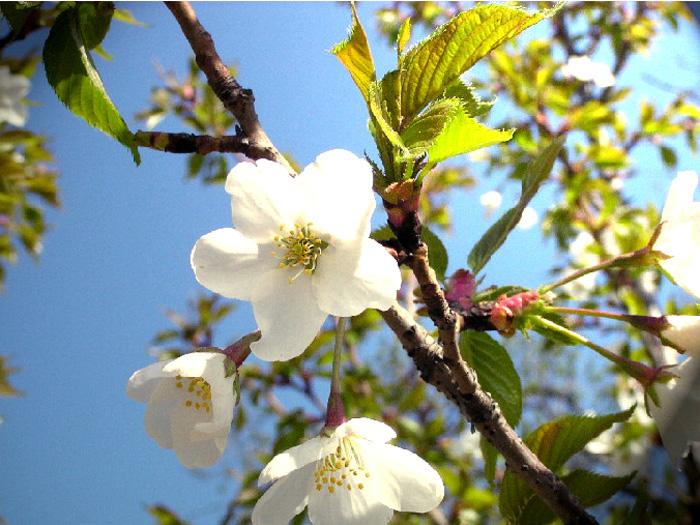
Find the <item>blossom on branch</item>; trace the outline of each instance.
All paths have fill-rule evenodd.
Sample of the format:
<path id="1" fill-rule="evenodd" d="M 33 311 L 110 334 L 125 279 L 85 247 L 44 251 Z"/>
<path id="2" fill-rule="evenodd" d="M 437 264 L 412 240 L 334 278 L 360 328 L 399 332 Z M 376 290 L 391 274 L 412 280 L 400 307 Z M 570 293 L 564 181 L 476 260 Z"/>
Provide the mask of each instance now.
<path id="1" fill-rule="evenodd" d="M 127 383 L 127 395 L 135 400 L 149 403 L 145 415 L 146 432 L 163 448 L 174 449 L 180 462 L 187 468 L 196 468 L 210 466 L 218 460 L 225 449 L 237 398 L 234 382 L 236 377 L 235 366 L 224 354 L 213 352 L 193 352 L 172 360 L 152 364 L 135 372 Z"/>
<path id="2" fill-rule="evenodd" d="M 654 385 L 659 401 L 659 407 L 652 400 L 648 404 L 649 410 L 657 425 L 664 446 L 674 466 L 681 469 L 681 460 L 684 456 L 689 445 L 694 442 L 700 442 L 700 359 L 690 358 L 671 370 L 678 377 L 666 383 L 658 383 Z"/>
<path id="3" fill-rule="evenodd" d="M 308 518 L 315 525 L 383 525 L 389 522 L 394 511 L 429 512 L 441 502 L 444 494 L 444 486 L 437 472 L 421 458 L 407 450 L 385 443 L 396 436 L 395 432 L 383 423 L 365 418 L 357 418 L 342 424 L 334 429 L 330 435 L 321 435 L 275 456 L 262 472 L 258 481 L 259 485 L 274 482 L 255 506 L 252 517 L 253 525 L 279 525 L 287 523 L 308 506 Z"/>
<path id="4" fill-rule="evenodd" d="M 263 360 L 287 360 L 300 355 L 312 341 L 328 315 L 347 317 L 358 315 L 367 308 L 388 309 L 395 300 L 401 281 L 400 272 L 395 261 L 380 244 L 369 238 L 371 216 L 375 208 L 371 168 L 367 162 L 344 150 L 333 150 L 322 154 L 293 179 L 281 165 L 267 160 L 239 164 L 227 175 L 226 190 L 231 196 L 233 221 L 236 228 L 219 229 L 200 238 L 191 253 L 191 264 L 198 281 L 207 288 L 224 296 L 251 302 L 262 337 L 251 345 L 252 352 Z"/>
<path id="5" fill-rule="evenodd" d="M 568 60 L 566 64 L 561 67 L 562 73 L 567 77 L 572 77 L 583 82 L 592 82 L 597 86 L 603 88 L 613 86 L 616 80 L 614 75 L 606 64 L 592 61 L 589 56 L 571 56 Z"/>
<path id="6" fill-rule="evenodd" d="M 700 203 L 693 202 L 693 196 L 698 183 L 698 175 L 692 171 L 679 172 L 672 183 L 663 210 L 661 220 L 661 231 L 653 247 L 654 251 L 659 252 L 669 257 L 659 262 L 662 268 L 668 273 L 675 283 L 694 296 L 700 298 L 700 274 L 697 270 L 700 263 Z"/>
<path id="7" fill-rule="evenodd" d="M 0 123 L 5 121 L 12 125 L 20 127 L 24 125 L 28 116 L 28 110 L 22 99 L 26 96 L 29 91 L 30 85 L 29 79 L 21 75 L 16 75 L 12 74 L 7 66 L 0 66 Z"/>

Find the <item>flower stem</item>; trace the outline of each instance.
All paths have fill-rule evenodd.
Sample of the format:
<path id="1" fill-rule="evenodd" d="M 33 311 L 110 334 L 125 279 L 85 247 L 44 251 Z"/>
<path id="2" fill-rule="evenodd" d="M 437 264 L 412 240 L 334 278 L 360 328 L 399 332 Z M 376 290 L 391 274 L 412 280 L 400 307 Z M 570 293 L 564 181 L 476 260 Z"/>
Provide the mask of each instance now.
<path id="1" fill-rule="evenodd" d="M 559 307 L 552 306 L 545 309 L 549 312 L 563 314 L 567 314 L 605 318 L 625 322 L 636 328 L 646 331 L 658 337 L 662 331 L 670 326 L 668 320 L 663 316 L 658 317 L 635 315 L 581 308 Z"/>
<path id="2" fill-rule="evenodd" d="M 338 317 L 336 327 L 336 336 L 332 368 L 332 372 L 330 392 L 328 400 L 326 419 L 324 430 L 329 430 L 333 429 L 346 421 L 341 394 L 340 379 L 340 364 L 345 333 L 346 317 Z"/>
<path id="3" fill-rule="evenodd" d="M 544 294 L 556 288 L 566 284 L 593 272 L 610 268 L 619 267 L 637 267 L 654 265 L 658 263 L 659 258 L 669 258 L 653 251 L 653 247 L 660 234 L 662 223 L 655 230 L 646 246 L 639 250 L 619 255 L 596 265 L 581 269 L 567 276 L 552 284 L 544 286 L 540 288 L 540 294 Z"/>
<path id="4" fill-rule="evenodd" d="M 646 388 L 652 384 L 659 376 L 659 369 L 653 369 L 642 363 L 625 358 L 610 351 L 601 346 L 594 343 L 578 333 L 542 317 L 533 317 L 533 320 L 541 326 L 551 331 L 556 332 L 570 340 L 586 346 L 602 356 L 616 364 L 625 372 L 636 379 Z"/>

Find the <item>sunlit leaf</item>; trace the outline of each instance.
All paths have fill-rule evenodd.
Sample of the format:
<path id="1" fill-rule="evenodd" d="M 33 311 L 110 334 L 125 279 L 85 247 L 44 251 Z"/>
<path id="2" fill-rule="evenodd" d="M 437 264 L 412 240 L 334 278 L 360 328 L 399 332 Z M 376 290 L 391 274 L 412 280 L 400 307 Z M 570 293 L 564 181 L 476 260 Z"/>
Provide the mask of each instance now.
<path id="1" fill-rule="evenodd" d="M 57 18 L 44 45 L 43 56 L 47 79 L 59 98 L 71 111 L 129 148 L 136 164 L 140 164 L 140 155 L 133 143 L 133 136 L 107 94 L 87 48 L 79 22 L 77 7 L 63 11 Z"/>
<path id="2" fill-rule="evenodd" d="M 434 269 L 439 279 L 444 280 L 448 264 L 448 253 L 439 237 L 432 232 L 426 225 L 422 225 L 422 239 L 426 244 L 428 248 L 428 255 L 431 267 Z"/>
<path id="3" fill-rule="evenodd" d="M 434 164 L 455 156 L 463 154 L 479 149 L 510 140 L 513 135 L 514 130 L 493 130 L 478 122 L 461 110 L 453 119 L 449 121 L 428 151 L 430 164 Z"/>
<path id="4" fill-rule="evenodd" d="M 372 55 L 366 35 L 357 15 L 354 3 L 351 4 L 352 16 L 352 23 L 349 32 L 349 38 L 334 47 L 331 51 L 341 62 L 351 75 L 353 80 L 359 89 L 366 102 L 369 103 L 369 85 L 376 80 L 376 75 Z"/>
<path id="5" fill-rule="evenodd" d="M 540 13 L 529 13 L 503 5 L 484 5 L 461 13 L 440 27 L 430 36 L 408 51 L 403 62 L 404 70 L 401 95 L 401 114 L 408 120 L 414 117 L 451 85 L 468 69 L 496 47 L 542 19 L 544 15 Z"/>

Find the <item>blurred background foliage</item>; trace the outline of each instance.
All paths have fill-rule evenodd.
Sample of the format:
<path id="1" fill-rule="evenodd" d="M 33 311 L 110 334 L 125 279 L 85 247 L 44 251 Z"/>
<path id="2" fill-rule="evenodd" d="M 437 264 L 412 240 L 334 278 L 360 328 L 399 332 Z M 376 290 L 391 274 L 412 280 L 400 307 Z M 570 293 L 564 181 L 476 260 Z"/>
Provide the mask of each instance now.
<path id="1" fill-rule="evenodd" d="M 475 186 L 483 176 L 496 181 L 502 191 L 519 186 L 526 166 L 558 135 L 568 136 L 550 178 L 552 202 L 541 222 L 543 238 L 551 240 L 558 253 L 551 278 L 644 246 L 661 212 L 634 195 L 634 180 L 645 172 L 637 161 L 640 151 L 654 150 L 667 169 L 686 168 L 677 165 L 679 147 L 697 152 L 700 110 L 697 91 L 647 73 L 647 81 L 670 93 L 669 102 L 659 102 L 649 91 L 623 82 L 635 56 L 644 55 L 661 35 L 692 19 L 683 4 L 675 2 L 568 2 L 551 18 L 492 52 L 466 79 L 483 99 L 498 101 L 484 121 L 492 128 L 516 128 L 514 139 L 440 166 L 424 181 L 420 212 L 423 223 L 440 235 L 454 228 L 455 189 Z M 523 384 L 523 415 L 518 430 L 523 436 L 547 421 L 594 407 L 601 412 L 616 412 L 638 403 L 634 415 L 590 443 L 569 465 L 618 476 L 638 472 L 620 493 L 595 510 L 602 523 L 692 523 L 700 493 L 687 472 L 677 472 L 667 460 L 652 420 L 645 414 L 640 390 L 632 381 L 605 368 L 587 371 L 587 384 L 581 383 L 576 351 L 534 336 L 529 343 L 517 338 L 504 342 Z M 502 461 L 488 474 L 478 437 L 440 396 L 418 378 L 413 366 L 375 311 L 367 311 L 349 322 L 343 368 L 343 394 L 348 418 L 362 416 L 381 419 L 397 430 L 399 443 L 420 455 L 438 470 L 448 490 L 442 506 L 427 515 L 397 514 L 392 523 L 480 524 L 501 523 L 496 485 L 505 472 Z M 247 364 L 240 369 L 243 400 L 236 409 L 231 447 L 240 463 L 227 473 L 237 489 L 220 524 L 246 524 L 261 492 L 256 485 L 259 470 L 274 455 L 316 434 L 323 420 L 331 366 L 334 325 L 330 318 L 308 352 L 290 362 Z M 19 247 L 38 259 L 47 225 L 43 221 L 44 206 L 59 206 L 57 179 L 44 138 L 4 122 L 0 124 L 0 284 L 3 264 L 15 261 Z M 148 106 L 136 116 L 150 129 L 171 114 L 192 132 L 218 137 L 235 134 L 235 123 L 211 90 L 192 59 L 184 79 L 161 70 L 162 85 L 153 87 Z M 698 313 L 661 294 L 662 279 L 658 269 L 612 269 L 595 278 L 575 282 L 565 291 L 582 306 L 635 314 Z M 209 344 L 221 320 L 236 315 L 235 303 L 204 293 L 189 303 L 183 313 L 167 312 L 169 324 L 153 338 L 153 351 L 164 360 Z M 375 20 L 363 20 L 366 29 L 373 24 L 393 47 L 402 23 L 410 16 L 414 31 L 426 34 L 473 4 L 458 2 L 393 2 L 376 6 Z M 654 365 L 662 363 L 663 348 L 657 340 L 603 320 L 569 320 L 571 325 L 594 338 L 604 332 L 604 342 L 622 355 Z M 185 176 L 209 184 L 222 184 L 234 161 L 223 154 L 191 155 Z M 62 7 L 43 4 L 0 42 L 0 52 L 23 33 L 48 26 Z M 582 56 L 607 65 L 614 83 L 578 79 L 565 69 L 571 58 Z M 31 78 L 38 57 L 9 58 L 0 53 L 0 66 L 6 65 L 12 73 Z M 401 300 L 415 316 L 422 312 L 413 277 L 405 272 Z M 155 504 L 147 509 L 158 524 L 181 524 L 177 511 Z M 15 393 L 7 379 L 12 369 L 0 359 L 0 394 Z M 552 7 L 545 2 L 525 4 L 529 8 Z M 244 334 L 226 334 L 232 344 Z M 13 14 L 3 7 L 3 13 L 11 22 Z M 304 513 L 294 523 L 304 523 Z"/>

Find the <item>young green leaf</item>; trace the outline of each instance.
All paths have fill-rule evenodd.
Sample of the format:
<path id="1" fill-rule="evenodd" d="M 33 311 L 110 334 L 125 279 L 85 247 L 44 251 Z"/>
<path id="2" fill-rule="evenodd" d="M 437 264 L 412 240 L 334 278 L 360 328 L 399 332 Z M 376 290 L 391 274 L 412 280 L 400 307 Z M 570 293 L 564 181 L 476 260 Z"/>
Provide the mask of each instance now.
<path id="1" fill-rule="evenodd" d="M 478 122 L 473 118 L 468 116 L 462 108 L 454 118 L 450 120 L 428 150 L 429 162 L 432 165 L 452 157 L 510 140 L 515 130 L 493 130 Z M 421 114 L 415 122 L 422 118 Z"/>
<path id="2" fill-rule="evenodd" d="M 394 119 L 389 110 L 386 102 L 382 83 L 373 82 L 369 86 L 369 107 L 373 121 L 382 133 L 399 152 L 402 157 L 410 157 L 410 153 L 403 142 L 402 138 L 392 125 Z M 387 99 L 391 99 L 390 95 Z M 379 146 L 379 141 L 376 142 Z"/>
<path id="3" fill-rule="evenodd" d="M 443 98 L 458 98 L 461 102 L 468 116 L 475 117 L 482 116 L 488 113 L 495 103 L 495 99 L 490 101 L 485 101 L 475 94 L 473 87 L 465 83 L 460 80 L 447 88 L 443 94 Z"/>
<path id="4" fill-rule="evenodd" d="M 47 79 L 59 98 L 71 111 L 129 148 L 136 164 L 140 164 L 140 155 L 134 143 L 132 134 L 107 94 L 87 48 L 80 25 L 78 13 L 79 5 L 62 12 L 56 19 L 43 48 L 43 57 Z"/>
<path id="5" fill-rule="evenodd" d="M 448 264 L 448 253 L 439 237 L 432 232 L 426 225 L 422 225 L 422 231 L 421 236 L 428 248 L 428 253 L 430 264 L 440 280 L 444 280 Z"/>
<path id="6" fill-rule="evenodd" d="M 376 81 L 376 75 L 372 56 L 366 35 L 357 15 L 354 3 L 351 3 L 352 17 L 352 23 L 349 32 L 349 38 L 334 47 L 331 51 L 341 62 L 351 75 L 354 82 L 359 89 L 365 101 L 369 104 L 369 87 L 371 83 Z"/>
<path id="7" fill-rule="evenodd" d="M 474 246 L 468 257 L 468 264 L 475 275 L 482 269 L 504 242 L 508 235 L 516 226 L 520 220 L 523 211 L 539 189 L 542 184 L 548 177 L 558 154 L 565 140 L 565 135 L 557 138 L 538 155 L 528 168 L 522 182 L 522 195 L 517 205 L 506 212 L 497 222 L 493 224 Z"/>
<path id="8" fill-rule="evenodd" d="M 529 13 L 502 5 L 484 5 L 461 13 L 436 30 L 433 34 L 408 51 L 401 63 L 404 69 L 401 98 L 401 113 L 407 121 L 419 114 L 427 105 L 438 97 L 449 86 L 456 82 L 460 76 L 474 64 L 496 47 L 542 19 L 546 15 L 542 13 Z"/>
<path id="9" fill-rule="evenodd" d="M 513 427 L 519 422 L 522 410 L 522 390 L 520 378 L 507 351 L 501 345 L 485 332 L 465 331 L 460 334 L 459 343 L 460 350 L 466 362 L 476 371 L 479 382 L 484 390 L 490 393 L 493 398 L 499 405 L 507 422 Z"/>
<path id="10" fill-rule="evenodd" d="M 443 99 L 431 105 L 428 109 L 415 119 L 411 123 L 408 127 L 403 130 L 400 135 L 406 147 L 409 151 L 412 158 L 420 155 L 431 149 L 437 139 L 441 138 L 446 128 L 453 119 L 459 114 L 463 112 L 460 103 L 457 99 Z"/>
<path id="11" fill-rule="evenodd" d="M 526 445 L 533 451 L 546 466 L 556 473 L 570 457 L 581 450 L 590 441 L 611 427 L 613 423 L 625 421 L 630 417 L 634 410 L 634 406 L 628 410 L 603 416 L 570 416 L 542 425 L 523 440 Z M 532 490 L 521 480 L 511 472 L 507 471 L 501 484 L 500 505 L 501 512 L 505 519 L 512 522 L 518 522 L 530 499 L 534 497 Z"/>

